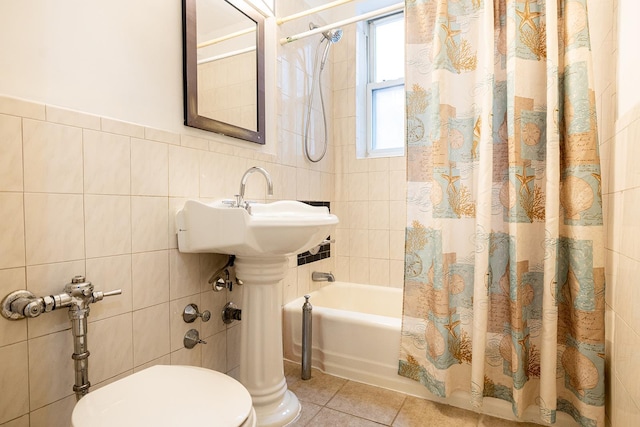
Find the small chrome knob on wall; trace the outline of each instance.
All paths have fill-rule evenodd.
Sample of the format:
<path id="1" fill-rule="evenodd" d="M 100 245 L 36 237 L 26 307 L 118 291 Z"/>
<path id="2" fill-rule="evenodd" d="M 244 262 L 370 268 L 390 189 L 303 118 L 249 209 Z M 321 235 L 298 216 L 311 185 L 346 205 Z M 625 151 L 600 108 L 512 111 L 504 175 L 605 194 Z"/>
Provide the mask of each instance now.
<path id="1" fill-rule="evenodd" d="M 202 321 L 205 322 L 209 321 L 211 317 L 211 312 L 208 310 L 206 310 L 201 313 L 198 310 L 198 305 L 191 303 L 193 304 L 188 304 L 185 308 L 183 312 L 183 320 L 187 323 L 191 323 L 195 321 L 198 317 L 202 318 Z"/>
<path id="2" fill-rule="evenodd" d="M 191 329 L 185 334 L 183 342 L 185 348 L 190 349 L 194 348 L 197 344 L 201 343 L 202 344 L 206 344 L 206 341 L 200 339 L 198 330 L 194 329 Z"/>

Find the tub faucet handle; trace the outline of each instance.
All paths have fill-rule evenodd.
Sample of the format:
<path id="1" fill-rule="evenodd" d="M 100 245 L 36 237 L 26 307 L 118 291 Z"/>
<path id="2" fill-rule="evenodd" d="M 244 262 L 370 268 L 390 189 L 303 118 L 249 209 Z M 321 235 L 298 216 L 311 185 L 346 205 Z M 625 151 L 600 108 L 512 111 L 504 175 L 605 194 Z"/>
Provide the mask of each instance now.
<path id="1" fill-rule="evenodd" d="M 199 334 L 198 330 L 194 329 L 191 329 L 185 334 L 183 342 L 185 348 L 190 349 L 194 348 L 196 344 L 207 344 L 207 342 L 199 338 Z"/>

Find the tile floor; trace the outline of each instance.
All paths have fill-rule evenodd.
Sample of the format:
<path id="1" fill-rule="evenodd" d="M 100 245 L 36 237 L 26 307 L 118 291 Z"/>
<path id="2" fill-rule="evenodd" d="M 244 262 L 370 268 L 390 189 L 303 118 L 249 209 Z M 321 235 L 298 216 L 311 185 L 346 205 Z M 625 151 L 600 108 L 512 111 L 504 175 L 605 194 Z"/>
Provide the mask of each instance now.
<path id="1" fill-rule="evenodd" d="M 302 404 L 302 415 L 293 426 L 326 427 L 378 427 L 383 426 L 406 427 L 541 427 L 531 423 L 520 423 L 487 416 L 384 389 L 328 375 L 314 369 L 310 380 L 300 380 L 300 365 L 285 361 L 285 374 L 289 389 L 295 393 Z"/>

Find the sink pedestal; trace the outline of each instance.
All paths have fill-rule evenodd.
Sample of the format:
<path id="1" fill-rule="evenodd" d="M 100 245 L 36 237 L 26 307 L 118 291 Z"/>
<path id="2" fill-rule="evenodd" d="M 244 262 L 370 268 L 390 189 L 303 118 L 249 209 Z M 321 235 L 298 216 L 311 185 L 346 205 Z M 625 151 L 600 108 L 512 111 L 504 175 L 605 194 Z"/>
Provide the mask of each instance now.
<path id="1" fill-rule="evenodd" d="M 251 395 L 259 426 L 283 426 L 291 422 L 300 414 L 301 406 L 295 394 L 288 390 L 284 374 L 282 338 L 282 280 L 285 276 L 288 262 L 285 256 L 265 257 L 245 257 L 237 256 L 235 261 L 236 275 L 244 282 L 242 304 L 240 372 L 240 381 L 248 390 Z"/>

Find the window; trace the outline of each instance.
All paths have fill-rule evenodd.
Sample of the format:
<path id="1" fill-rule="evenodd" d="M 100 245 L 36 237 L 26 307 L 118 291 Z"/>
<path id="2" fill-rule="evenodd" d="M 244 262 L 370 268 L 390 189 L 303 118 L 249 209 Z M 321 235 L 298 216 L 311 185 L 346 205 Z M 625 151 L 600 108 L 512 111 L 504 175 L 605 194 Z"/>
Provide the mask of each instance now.
<path id="1" fill-rule="evenodd" d="M 367 68 L 368 74 L 366 89 L 367 146 L 365 156 L 370 157 L 399 156 L 404 155 L 405 105 L 404 80 L 404 13 L 397 13 L 369 21 L 367 25 L 367 47 L 368 55 Z"/>

